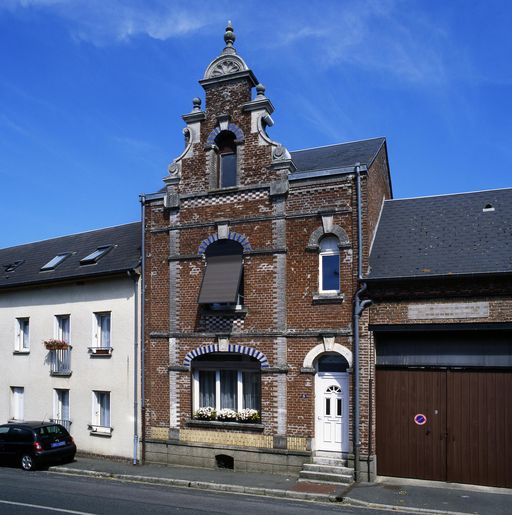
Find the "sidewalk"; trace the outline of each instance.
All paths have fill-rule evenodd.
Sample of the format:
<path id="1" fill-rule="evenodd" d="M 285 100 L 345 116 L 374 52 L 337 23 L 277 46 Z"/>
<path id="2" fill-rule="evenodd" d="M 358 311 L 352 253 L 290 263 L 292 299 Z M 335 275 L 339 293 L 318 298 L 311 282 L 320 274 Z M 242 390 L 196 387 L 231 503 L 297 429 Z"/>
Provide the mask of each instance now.
<path id="1" fill-rule="evenodd" d="M 296 476 L 284 476 L 261 473 L 239 472 L 222 469 L 208 469 L 150 464 L 136 466 L 126 463 L 102 459 L 77 457 L 76 461 L 70 464 L 50 467 L 49 472 L 141 482 L 188 488 L 202 489 L 304 500 L 327 502 L 342 502 L 346 504 L 385 509 L 409 513 L 467 513 L 485 515 L 510 515 L 512 511 L 512 490 L 494 488 L 392 478 L 381 478 L 375 483 L 360 483 L 349 486 L 307 482 L 298 482 Z"/>

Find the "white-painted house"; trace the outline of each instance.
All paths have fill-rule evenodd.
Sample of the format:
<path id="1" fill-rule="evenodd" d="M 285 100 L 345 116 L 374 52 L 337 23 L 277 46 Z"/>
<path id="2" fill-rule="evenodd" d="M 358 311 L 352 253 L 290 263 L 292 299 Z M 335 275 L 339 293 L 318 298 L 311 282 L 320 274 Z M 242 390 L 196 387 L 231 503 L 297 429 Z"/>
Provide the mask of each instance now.
<path id="1" fill-rule="evenodd" d="M 69 428 L 80 452 L 129 458 L 138 457 L 138 436 L 140 432 L 140 344 L 140 222 L 42 241 L 0 250 L 0 423 L 12 420 L 56 420 Z"/>

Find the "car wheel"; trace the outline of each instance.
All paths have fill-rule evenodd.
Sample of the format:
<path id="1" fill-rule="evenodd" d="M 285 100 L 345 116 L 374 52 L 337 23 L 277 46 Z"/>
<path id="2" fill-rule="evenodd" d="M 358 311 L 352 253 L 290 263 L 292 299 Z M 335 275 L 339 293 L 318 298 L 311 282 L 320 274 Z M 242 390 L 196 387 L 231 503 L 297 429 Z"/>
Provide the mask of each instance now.
<path id="1" fill-rule="evenodd" d="M 35 468 L 35 462 L 33 457 L 29 454 L 23 454 L 21 458 L 21 466 L 23 470 L 28 470 L 26 471 L 34 470 Z"/>

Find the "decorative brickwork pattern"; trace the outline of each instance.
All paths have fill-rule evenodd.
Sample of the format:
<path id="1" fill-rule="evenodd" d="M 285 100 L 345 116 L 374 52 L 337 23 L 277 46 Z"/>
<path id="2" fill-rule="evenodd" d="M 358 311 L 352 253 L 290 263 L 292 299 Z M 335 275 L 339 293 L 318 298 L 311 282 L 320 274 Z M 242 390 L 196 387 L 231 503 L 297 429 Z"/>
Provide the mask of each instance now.
<path id="1" fill-rule="evenodd" d="M 221 431 L 215 432 L 203 430 L 187 429 L 180 430 L 180 439 L 185 442 L 215 444 L 219 444 L 242 447 L 250 447 L 266 449 L 273 449 L 273 440 L 272 436 L 248 434 L 241 432 L 235 432 Z"/>
<path id="2" fill-rule="evenodd" d="M 261 352 L 253 348 L 234 344 L 229 344 L 226 350 L 221 349 L 220 344 L 214 344 L 195 349 L 187 354 L 184 360 L 184 366 L 190 366 L 192 360 L 197 357 L 206 354 L 216 352 L 232 352 L 250 356 L 260 361 L 262 369 L 268 367 L 268 361 L 265 355 Z"/>

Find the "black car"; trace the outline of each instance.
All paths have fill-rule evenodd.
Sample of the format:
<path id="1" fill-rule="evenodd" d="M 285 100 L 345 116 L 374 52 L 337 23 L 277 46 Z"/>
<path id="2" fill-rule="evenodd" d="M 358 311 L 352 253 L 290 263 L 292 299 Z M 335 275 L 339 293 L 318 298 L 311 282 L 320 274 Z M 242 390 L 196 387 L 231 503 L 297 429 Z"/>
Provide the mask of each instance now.
<path id="1" fill-rule="evenodd" d="M 20 464 L 24 470 L 32 470 L 40 465 L 73 460 L 76 452 L 76 445 L 68 432 L 62 425 L 51 423 L 29 421 L 29 422 L 11 423 L 0 425 L 0 463 L 12 462 Z"/>

